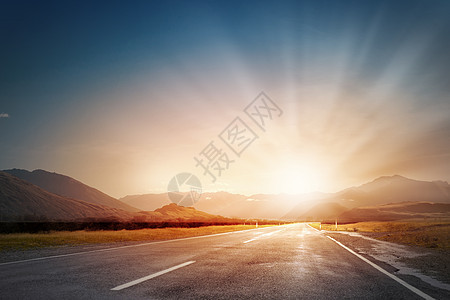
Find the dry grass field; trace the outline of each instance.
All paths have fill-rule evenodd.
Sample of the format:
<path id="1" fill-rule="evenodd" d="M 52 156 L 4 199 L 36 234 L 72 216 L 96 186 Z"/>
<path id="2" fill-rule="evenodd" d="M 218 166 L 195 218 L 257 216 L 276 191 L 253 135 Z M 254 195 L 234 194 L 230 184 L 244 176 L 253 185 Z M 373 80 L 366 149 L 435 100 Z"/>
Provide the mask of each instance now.
<path id="1" fill-rule="evenodd" d="M 70 245 L 80 245 L 106 243 L 137 241 L 143 241 L 164 240 L 188 237 L 205 235 L 235 231 L 254 229 L 256 225 L 226 225 L 224 226 L 209 226 L 193 228 L 161 228 L 133 230 L 107 231 L 57 231 L 46 233 L 26 233 L 0 234 L 0 251 L 13 250 L 22 250 L 46 247 Z M 274 226 L 272 225 L 262 225 L 260 227 Z"/>
<path id="2" fill-rule="evenodd" d="M 380 222 L 363 222 L 348 224 L 337 225 L 337 230 L 335 224 L 329 224 L 311 223 L 310 225 L 315 228 L 324 230 L 335 231 L 344 231 L 372 233 L 374 238 L 381 240 L 403 244 L 420 246 L 430 248 L 434 248 L 450 250 L 450 220 L 433 221 L 413 220 L 402 221 Z"/>

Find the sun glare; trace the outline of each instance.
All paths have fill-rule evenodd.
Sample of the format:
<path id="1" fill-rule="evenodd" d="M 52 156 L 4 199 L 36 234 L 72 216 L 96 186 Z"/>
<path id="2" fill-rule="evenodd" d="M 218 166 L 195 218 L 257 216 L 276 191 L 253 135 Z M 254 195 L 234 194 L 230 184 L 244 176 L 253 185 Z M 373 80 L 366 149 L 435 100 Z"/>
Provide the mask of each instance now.
<path id="1" fill-rule="evenodd" d="M 274 187 L 278 192 L 292 194 L 306 193 L 311 192 L 318 191 L 320 187 L 321 177 L 320 169 L 311 165 L 292 165 L 290 166 L 285 166 L 275 173 L 275 180 L 276 185 Z"/>

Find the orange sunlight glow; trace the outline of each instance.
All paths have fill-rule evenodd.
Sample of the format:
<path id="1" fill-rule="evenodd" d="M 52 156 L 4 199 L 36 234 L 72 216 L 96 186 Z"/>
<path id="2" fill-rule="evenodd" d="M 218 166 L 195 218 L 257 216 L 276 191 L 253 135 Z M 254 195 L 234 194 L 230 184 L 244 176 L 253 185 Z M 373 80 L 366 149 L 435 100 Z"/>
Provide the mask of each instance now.
<path id="1" fill-rule="evenodd" d="M 281 165 L 279 169 L 275 171 L 274 176 L 274 182 L 276 189 L 288 194 L 296 194 L 314 192 L 319 190 L 323 180 L 323 175 L 320 168 L 312 164 L 304 163 L 299 164 Z"/>

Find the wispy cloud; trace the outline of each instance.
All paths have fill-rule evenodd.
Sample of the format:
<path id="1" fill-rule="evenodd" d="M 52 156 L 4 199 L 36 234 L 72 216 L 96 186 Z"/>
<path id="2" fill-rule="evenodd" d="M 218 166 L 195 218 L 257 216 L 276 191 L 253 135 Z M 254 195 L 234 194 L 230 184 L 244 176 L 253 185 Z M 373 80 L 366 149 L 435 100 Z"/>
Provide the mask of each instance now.
<path id="1" fill-rule="evenodd" d="M 7 113 L 0 113 L 0 118 L 9 118 L 9 114 Z"/>

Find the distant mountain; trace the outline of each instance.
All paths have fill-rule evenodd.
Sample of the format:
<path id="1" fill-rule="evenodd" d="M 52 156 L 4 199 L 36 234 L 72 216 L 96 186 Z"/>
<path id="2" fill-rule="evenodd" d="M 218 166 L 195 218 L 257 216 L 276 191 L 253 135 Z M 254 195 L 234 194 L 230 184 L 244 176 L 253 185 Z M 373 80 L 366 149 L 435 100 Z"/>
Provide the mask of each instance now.
<path id="1" fill-rule="evenodd" d="M 279 219 L 284 215 L 290 211 L 295 205 L 305 199 L 305 195 L 276 194 L 256 194 L 245 198 L 245 200 L 235 204 L 231 208 L 236 211 L 237 209 L 241 214 L 237 216 L 240 216 L 250 218 L 277 219 Z"/>
<path id="2" fill-rule="evenodd" d="M 344 212 L 349 209 L 343 206 L 338 203 L 331 202 L 326 202 L 324 203 L 320 203 L 314 206 L 302 215 L 299 219 L 306 220 L 330 220 L 335 219 Z"/>
<path id="3" fill-rule="evenodd" d="M 348 188 L 336 193 L 324 195 L 318 198 L 311 197 L 304 202 L 298 203 L 290 212 L 283 216 L 283 219 L 291 220 L 302 219 L 314 205 L 320 205 L 324 208 L 324 203 L 333 203 L 349 209 L 364 207 L 371 207 L 390 203 L 413 202 L 425 202 L 450 203 L 450 186 L 447 182 L 441 181 L 437 181 L 429 182 L 410 179 L 397 175 L 392 176 L 383 176 L 360 186 Z M 326 216 L 321 214 L 317 220 Z"/>
<path id="4" fill-rule="evenodd" d="M 130 195 L 118 200 L 67 176 L 40 170 L 31 171 L 12 169 L 1 173 L 0 196 L 0 220 L 27 218 L 59 220 L 77 220 L 89 218 L 111 218 L 121 220 L 159 221 L 176 220 L 197 220 L 218 219 L 223 220 L 223 216 L 231 218 L 258 219 L 311 220 L 326 220 L 338 218 L 340 220 L 389 220 L 397 218 L 429 216 L 441 216 L 446 214 L 447 206 L 438 204 L 450 204 L 450 185 L 443 181 L 428 182 L 409 179 L 398 175 L 381 177 L 360 186 L 348 188 L 336 193 L 317 193 L 298 195 L 277 194 L 279 195 L 259 194 L 249 196 L 224 192 L 203 193 L 194 208 L 177 206 L 171 203 L 166 193 L 158 194 Z M 438 210 L 434 212 L 427 211 L 430 209 Z M 407 205 L 403 203 L 417 203 Z M 415 213 L 410 211 L 416 209 Z"/>
<path id="5" fill-rule="evenodd" d="M 200 199 L 195 203 L 194 208 L 213 214 L 218 214 L 230 217 L 247 217 L 246 215 L 241 213 L 240 204 L 247 199 L 247 196 L 238 194 L 234 194 L 222 191 L 213 193 L 209 192 L 206 192 L 202 194 Z"/>
<path id="6" fill-rule="evenodd" d="M 450 217 L 450 203 L 417 202 L 404 202 L 400 203 L 396 203 L 367 207 L 354 208 L 339 215 L 338 220 L 342 222 L 379 221 L 389 221 L 416 218 L 446 218 Z"/>
<path id="7" fill-rule="evenodd" d="M 100 191 L 70 177 L 63 175 L 42 170 L 35 170 L 31 172 L 26 170 L 18 169 L 12 169 L 3 171 L 21 179 L 36 185 L 49 192 L 65 197 L 73 198 L 95 204 L 104 205 L 114 208 L 120 209 L 131 212 L 137 212 L 139 209 L 122 202 Z"/>
<path id="8" fill-rule="evenodd" d="M 246 196 L 224 192 L 217 192 L 215 193 L 202 193 L 200 200 L 193 206 L 197 209 L 212 214 L 221 215 L 225 215 L 229 217 L 234 217 L 240 215 L 236 209 L 239 205 L 235 205 L 246 200 Z M 169 198 L 167 193 L 162 193 L 160 194 L 153 194 L 131 195 L 126 196 L 119 199 L 123 202 L 143 210 L 153 210 L 172 203 Z"/>
<path id="9" fill-rule="evenodd" d="M 146 222 L 216 222 L 227 223 L 240 221 L 206 213 L 195 209 L 191 207 L 182 207 L 172 203 L 154 211 L 149 211 L 131 212 L 103 205 L 89 203 L 85 201 L 61 196 L 49 192 L 35 185 L 5 172 L 0 172 L 0 221 L 4 222 L 21 221 L 123 221 Z"/>
<path id="10" fill-rule="evenodd" d="M 203 193 L 199 201 L 193 206 L 197 209 L 211 214 L 229 217 L 269 219 L 302 220 L 312 219 L 321 220 L 335 218 L 347 210 L 360 207 L 370 207 L 388 203 L 413 202 L 427 202 L 450 203 L 450 186 L 447 182 L 441 181 L 428 182 L 410 179 L 397 175 L 392 176 L 384 176 L 362 185 L 345 189 L 336 193 L 315 193 L 295 195 L 280 194 L 276 195 L 266 194 L 257 194 L 249 196 L 224 192 Z M 127 203 L 144 210 L 154 209 L 170 203 L 166 194 L 148 194 L 129 196 L 120 199 Z"/>
<path id="11" fill-rule="evenodd" d="M 60 221 L 75 220 L 97 219 L 108 220 L 124 220 L 131 219 L 134 215 L 133 213 L 106 206 L 89 203 L 81 200 L 73 199 L 57 195 L 44 190 L 37 186 L 4 172 L 0 172 L 0 221 L 39 221 L 56 220 Z"/>
<path id="12" fill-rule="evenodd" d="M 285 194 L 271 195 L 260 194 L 249 196 L 239 194 L 235 194 L 223 192 L 206 192 L 202 194 L 200 200 L 193 206 L 198 210 L 215 215 L 220 215 L 233 218 L 264 219 L 279 219 L 293 208 L 295 204 L 302 200 L 302 196 Z M 166 192 L 163 194 L 154 194 L 132 195 L 119 199 L 128 204 L 143 210 L 153 210 L 167 204 L 171 203 Z"/>
<path id="13" fill-rule="evenodd" d="M 162 218 L 170 220 L 174 220 L 194 222 L 229 222 L 234 220 L 216 215 L 209 214 L 198 210 L 192 207 L 187 207 L 179 206 L 174 203 L 166 205 L 161 208 L 155 210 L 154 213 L 160 214 Z"/>
<path id="14" fill-rule="evenodd" d="M 171 203 L 167 193 L 163 193 L 159 194 L 151 194 L 133 195 L 129 195 L 119 199 L 120 201 L 129 205 L 137 208 L 144 211 L 152 211 L 156 209 L 160 208 L 165 205 L 167 205 Z"/>
<path id="15" fill-rule="evenodd" d="M 397 175 L 392 176 L 384 176 L 376 179 L 369 183 L 364 184 L 358 187 L 346 189 L 336 194 L 333 198 L 339 200 L 342 205 L 350 207 L 370 206 L 382 204 L 412 201 L 424 201 L 435 202 L 450 203 L 450 186 L 447 182 L 439 181 L 435 181 L 431 182 L 414 180 Z"/>

